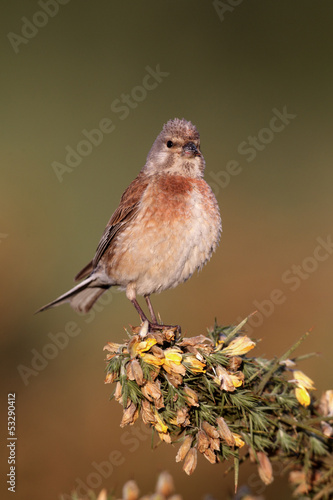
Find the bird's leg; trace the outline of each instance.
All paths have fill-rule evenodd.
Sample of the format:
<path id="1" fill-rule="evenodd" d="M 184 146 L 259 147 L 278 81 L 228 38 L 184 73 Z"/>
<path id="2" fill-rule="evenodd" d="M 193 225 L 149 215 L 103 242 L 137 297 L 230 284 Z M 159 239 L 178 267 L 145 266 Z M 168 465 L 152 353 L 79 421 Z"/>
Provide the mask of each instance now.
<path id="1" fill-rule="evenodd" d="M 139 304 L 135 298 L 130 300 L 132 302 L 140 317 L 143 322 L 146 321 L 148 322 L 150 331 L 151 330 L 160 330 L 172 328 L 176 328 L 180 335 L 181 333 L 181 327 L 178 325 L 165 325 L 163 324 L 161 325 L 157 323 L 155 315 L 153 310 L 151 306 L 151 308 L 153 313 L 152 316 L 153 322 L 149 321 Z M 148 297 L 149 303 L 150 301 Z M 148 300 L 147 303 L 148 305 Z"/>
<path id="2" fill-rule="evenodd" d="M 144 296 L 149 310 L 152 320 L 153 323 L 157 324 L 157 321 L 156 316 L 151 303 L 150 296 L 148 295 L 146 295 Z"/>
<path id="3" fill-rule="evenodd" d="M 177 329 L 180 335 L 181 331 L 181 327 L 178 325 L 169 325 L 159 324 L 157 321 L 155 313 L 149 295 L 144 295 L 152 319 L 152 323 L 150 323 L 150 327 L 151 329 L 155 329 L 157 330 L 163 328 L 177 328 Z"/>
<path id="4" fill-rule="evenodd" d="M 142 321 L 148 321 L 149 324 L 151 324 L 151 323 L 146 316 L 136 299 L 135 298 L 131 300 L 131 301 L 138 313 Z"/>

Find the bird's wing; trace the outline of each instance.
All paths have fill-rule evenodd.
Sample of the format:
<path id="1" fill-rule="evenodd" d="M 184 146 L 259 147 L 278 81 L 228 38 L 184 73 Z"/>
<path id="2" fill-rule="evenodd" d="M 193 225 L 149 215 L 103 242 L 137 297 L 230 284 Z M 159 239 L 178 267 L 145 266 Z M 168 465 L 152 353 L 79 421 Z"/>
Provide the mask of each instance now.
<path id="1" fill-rule="evenodd" d="M 124 229 L 129 222 L 136 216 L 139 207 L 140 201 L 147 186 L 148 182 L 145 176 L 141 172 L 136 179 L 132 182 L 122 195 L 119 206 L 113 214 L 106 227 L 99 243 L 93 260 L 86 265 L 75 277 L 75 281 L 80 280 L 90 274 L 94 269 L 118 232 Z"/>

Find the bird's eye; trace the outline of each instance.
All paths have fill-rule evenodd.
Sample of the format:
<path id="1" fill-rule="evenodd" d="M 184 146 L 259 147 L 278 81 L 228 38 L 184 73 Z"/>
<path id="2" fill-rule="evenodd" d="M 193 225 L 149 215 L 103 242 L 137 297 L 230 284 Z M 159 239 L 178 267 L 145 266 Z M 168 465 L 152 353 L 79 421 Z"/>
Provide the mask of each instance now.
<path id="1" fill-rule="evenodd" d="M 168 148 L 174 147 L 173 146 L 173 142 L 170 140 L 166 142 L 168 143 L 166 144 Z"/>

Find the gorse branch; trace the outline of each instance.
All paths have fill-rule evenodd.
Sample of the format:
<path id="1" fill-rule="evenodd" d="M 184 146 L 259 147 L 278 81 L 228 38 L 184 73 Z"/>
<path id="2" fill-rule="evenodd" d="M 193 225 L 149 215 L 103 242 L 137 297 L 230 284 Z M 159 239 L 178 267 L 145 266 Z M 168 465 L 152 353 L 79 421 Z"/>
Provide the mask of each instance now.
<path id="1" fill-rule="evenodd" d="M 289 476 L 295 496 L 317 500 L 332 498 L 333 492 L 332 428 L 333 422 L 333 391 L 326 391 L 319 402 L 310 398 L 314 388 L 313 381 L 297 368 L 295 360 L 290 357 L 308 334 L 304 336 L 281 357 L 269 360 L 258 357 L 249 357 L 248 353 L 255 347 L 255 342 L 242 332 L 246 319 L 238 325 L 223 327 L 217 325 L 205 336 L 176 338 L 176 329 L 162 328 L 157 332 L 148 332 L 146 323 L 140 328 L 133 328 L 128 340 L 122 344 L 108 343 L 104 349 L 108 351 L 106 383 L 116 383 L 113 396 L 123 407 L 121 426 L 133 425 L 139 416 L 156 431 L 160 439 L 166 443 L 181 442 L 176 458 L 176 462 L 183 462 L 183 470 L 190 475 L 197 467 L 197 454 L 201 453 L 211 464 L 231 459 L 235 473 L 235 487 L 237 488 L 239 465 L 248 460 L 257 463 L 259 476 L 266 485 L 273 481 L 272 460 L 280 460 L 290 471 Z"/>

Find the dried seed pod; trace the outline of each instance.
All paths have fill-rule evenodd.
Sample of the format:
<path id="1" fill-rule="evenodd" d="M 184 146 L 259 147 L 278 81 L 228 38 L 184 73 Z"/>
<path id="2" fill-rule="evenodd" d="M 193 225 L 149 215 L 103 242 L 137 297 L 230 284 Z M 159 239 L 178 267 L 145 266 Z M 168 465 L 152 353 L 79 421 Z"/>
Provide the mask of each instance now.
<path id="1" fill-rule="evenodd" d="M 104 383 L 106 384 L 109 383 L 113 383 L 116 378 L 117 378 L 118 374 L 115 372 L 111 372 L 107 373 Z"/>
<path id="2" fill-rule="evenodd" d="M 234 446 L 235 444 L 235 440 L 233 435 L 224 419 L 222 417 L 218 417 L 216 421 L 218 425 L 218 431 L 219 435 L 228 445 L 229 446 Z"/>
<path id="3" fill-rule="evenodd" d="M 216 463 L 216 456 L 213 450 L 209 448 L 204 452 L 204 454 L 205 458 L 211 463 L 213 464 Z"/>
<path id="4" fill-rule="evenodd" d="M 145 424 L 151 424 L 155 422 L 155 416 L 153 411 L 152 406 L 147 400 L 143 400 L 142 403 L 141 411 L 141 415 L 142 419 Z"/>
<path id="5" fill-rule="evenodd" d="M 123 427 L 127 425 L 133 425 L 136 420 L 137 420 L 138 416 L 138 409 L 136 405 L 132 402 L 130 402 L 124 411 L 123 414 L 122 420 L 120 426 Z"/>
<path id="6" fill-rule="evenodd" d="M 196 357 L 197 356 L 199 352 L 197 348 L 198 347 L 191 346 L 187 346 L 186 348 L 186 352 L 189 353 L 193 354 Z"/>
<path id="7" fill-rule="evenodd" d="M 124 486 L 123 487 L 123 492 L 122 490 L 123 496 L 123 500 L 138 500 L 139 496 L 139 489 L 135 481 L 131 480 L 127 482 L 126 482 Z"/>
<path id="8" fill-rule="evenodd" d="M 107 491 L 106 489 L 102 489 L 99 494 L 97 498 L 97 500 L 107 500 L 108 494 L 107 496 Z"/>
<path id="9" fill-rule="evenodd" d="M 180 447 L 176 456 L 176 462 L 179 462 L 183 460 L 189 451 L 190 450 L 193 439 L 192 436 L 186 436 L 181 446 Z"/>
<path id="10" fill-rule="evenodd" d="M 200 453 L 204 453 L 209 447 L 210 443 L 210 439 L 207 435 L 203 430 L 200 430 L 197 434 L 197 448 Z"/>
<path id="11" fill-rule="evenodd" d="M 210 438 L 210 448 L 215 451 L 220 451 L 220 439 L 218 438 Z"/>
<path id="12" fill-rule="evenodd" d="M 327 416 L 332 416 L 333 418 L 333 390 L 326 390 L 321 397 L 319 406 L 319 410 L 322 415 L 326 417 Z"/>
<path id="13" fill-rule="evenodd" d="M 164 331 L 164 336 L 166 341 L 169 342 L 174 341 L 175 337 L 175 334 L 177 330 L 177 328 L 171 328 L 173 329 L 168 329 Z"/>
<path id="14" fill-rule="evenodd" d="M 158 386 L 157 382 L 152 382 L 148 381 L 141 389 L 142 393 L 145 397 L 147 399 L 150 401 L 157 400 L 162 397 L 162 393 Z"/>
<path id="15" fill-rule="evenodd" d="M 162 396 L 154 401 L 155 407 L 157 410 L 161 410 L 160 409 L 165 407 L 163 396 Z"/>
<path id="16" fill-rule="evenodd" d="M 197 465 L 197 449 L 195 448 L 191 448 L 188 452 L 185 458 L 183 469 L 187 475 L 191 475 L 194 471 Z"/>
<path id="17" fill-rule="evenodd" d="M 233 392 L 235 391 L 235 387 L 232 378 L 225 368 L 224 368 L 219 365 L 216 368 L 216 372 L 221 384 L 220 388 L 228 392 Z"/>
<path id="18" fill-rule="evenodd" d="M 331 437 L 333 434 L 333 427 L 331 425 L 324 421 L 322 421 L 321 424 L 322 431 L 325 436 L 327 437 Z"/>
<path id="19" fill-rule="evenodd" d="M 168 374 L 167 372 L 166 377 L 170 384 L 177 388 L 178 387 L 183 384 L 183 380 L 182 376 L 176 373 L 172 373 Z"/>
<path id="20" fill-rule="evenodd" d="M 304 494 L 308 492 L 309 490 L 306 480 L 307 479 L 306 474 L 303 470 L 291 470 L 289 474 L 289 482 L 294 485 L 299 485 L 298 487 L 302 486 L 301 487 L 299 494 L 303 493 Z"/>
<path id="21" fill-rule="evenodd" d="M 237 356 L 233 356 L 232 359 L 231 357 L 227 366 L 227 369 L 234 372 L 238 370 L 238 369 L 241 365 L 243 361 L 241 357 Z"/>
<path id="22" fill-rule="evenodd" d="M 165 357 L 163 349 L 162 349 L 156 345 L 155 345 L 151 348 L 151 352 L 158 358 L 163 359 Z"/>
<path id="23" fill-rule="evenodd" d="M 167 444 L 171 444 L 171 437 L 169 433 L 158 433 L 161 440 L 162 441 L 166 442 Z"/>
<path id="24" fill-rule="evenodd" d="M 170 473 L 166 471 L 163 471 L 165 472 L 160 473 L 158 479 L 156 487 L 156 492 L 166 498 L 171 496 L 175 489 L 173 479 Z"/>
<path id="25" fill-rule="evenodd" d="M 120 351 L 120 349 L 124 346 L 121 344 L 110 342 L 109 342 L 103 347 L 103 351 L 106 350 L 112 353 L 116 353 Z"/>
<path id="26" fill-rule="evenodd" d="M 188 410 L 186 407 L 182 407 L 177 410 L 177 425 L 181 425 L 185 424 L 188 419 Z"/>
<path id="27" fill-rule="evenodd" d="M 194 346 L 200 343 L 202 343 L 206 340 L 208 340 L 208 338 L 203 335 L 198 335 L 200 336 L 190 337 L 188 338 L 184 337 L 180 343 L 179 341 L 179 345 L 182 346 Z"/>
<path id="28" fill-rule="evenodd" d="M 263 452 L 257 452 L 257 456 L 259 461 L 258 469 L 258 473 L 261 479 L 264 483 L 266 485 L 268 485 L 272 483 L 274 479 L 273 474 L 272 466 L 270 461 L 267 455 Z"/>
<path id="29" fill-rule="evenodd" d="M 139 331 L 139 335 L 142 339 L 146 337 L 148 333 L 149 327 L 149 325 L 148 320 L 145 320 L 141 326 Z"/>
<path id="30" fill-rule="evenodd" d="M 187 403 L 191 406 L 199 406 L 198 400 L 198 396 L 196 392 L 186 385 L 185 386 L 184 390 L 187 396 L 186 399 Z"/>
<path id="31" fill-rule="evenodd" d="M 165 336 L 160 332 L 153 332 L 155 333 L 150 333 L 150 337 L 155 339 L 157 344 L 163 345 L 163 344 L 165 340 Z"/>
<path id="32" fill-rule="evenodd" d="M 256 463 L 256 454 L 254 450 L 252 449 L 254 448 L 249 448 L 249 458 L 251 463 Z"/>
<path id="33" fill-rule="evenodd" d="M 154 366 L 150 371 L 150 378 L 152 382 L 154 382 L 158 376 L 160 372 L 160 367 Z"/>
<path id="34" fill-rule="evenodd" d="M 136 382 L 139 386 L 142 386 L 144 382 L 143 372 L 140 364 L 138 360 L 136 359 L 135 359 L 130 362 L 131 368 L 132 373 Z"/>
<path id="35" fill-rule="evenodd" d="M 122 386 L 120 382 L 118 381 L 116 385 L 115 391 L 114 393 L 114 397 L 116 401 L 118 401 L 122 402 Z"/>
<path id="36" fill-rule="evenodd" d="M 208 422 L 204 421 L 202 423 L 202 428 L 206 433 L 209 437 L 214 438 L 219 438 L 219 433 L 216 428 L 209 424 Z"/>

